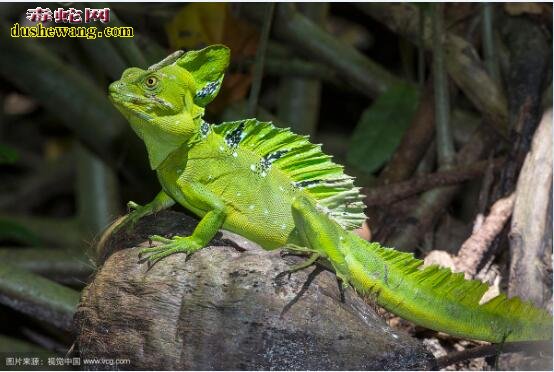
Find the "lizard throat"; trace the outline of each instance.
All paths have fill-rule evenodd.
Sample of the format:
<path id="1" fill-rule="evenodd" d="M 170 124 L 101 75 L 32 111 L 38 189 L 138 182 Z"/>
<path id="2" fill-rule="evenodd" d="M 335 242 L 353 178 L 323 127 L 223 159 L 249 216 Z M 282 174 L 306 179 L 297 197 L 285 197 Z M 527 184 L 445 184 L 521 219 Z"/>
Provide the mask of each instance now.
<path id="1" fill-rule="evenodd" d="M 147 149 L 151 170 L 157 170 L 169 156 L 184 145 L 200 131 L 201 121 L 200 118 L 188 122 L 186 129 L 179 132 L 161 130 L 162 125 L 154 125 L 150 122 L 146 122 L 141 120 L 131 122 L 132 127 L 137 134 L 144 142 Z"/>

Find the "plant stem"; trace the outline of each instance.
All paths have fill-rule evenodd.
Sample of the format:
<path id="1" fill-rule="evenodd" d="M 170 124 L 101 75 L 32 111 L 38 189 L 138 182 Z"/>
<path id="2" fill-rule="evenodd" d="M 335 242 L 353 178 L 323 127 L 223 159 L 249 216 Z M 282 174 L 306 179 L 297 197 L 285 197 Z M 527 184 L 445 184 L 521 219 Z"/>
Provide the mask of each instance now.
<path id="1" fill-rule="evenodd" d="M 418 38 L 417 42 L 418 50 L 418 83 L 420 88 L 420 92 L 424 90 L 425 82 L 425 56 L 424 33 L 425 17 L 425 13 L 424 9 L 420 6 L 418 16 L 419 14 L 418 33 Z"/>
<path id="2" fill-rule="evenodd" d="M 94 235 L 98 234 L 111 223 L 114 218 L 119 214 L 118 184 L 116 173 L 97 158 L 94 154 L 80 145 L 75 148 L 78 166 L 77 183 L 77 193 L 79 218 L 83 231 L 87 235 Z"/>
<path id="3" fill-rule="evenodd" d="M 0 262 L 0 303 L 30 316 L 41 321 L 48 323 L 65 330 L 71 330 L 73 315 L 79 302 L 80 296 L 79 292 L 51 281 L 40 276 L 12 266 L 9 262 Z"/>
<path id="4" fill-rule="evenodd" d="M 368 207 L 378 205 L 383 206 L 388 205 L 422 192 L 438 187 L 456 184 L 475 178 L 483 174 L 490 162 L 485 160 L 468 165 L 414 177 L 405 181 L 392 183 L 385 185 L 369 189 L 364 191 L 366 197 L 364 201 Z M 494 163 L 497 168 L 500 163 L 498 158 Z"/>
<path id="5" fill-rule="evenodd" d="M 401 142 L 395 151 L 391 159 L 380 174 L 379 177 L 380 184 L 384 184 L 406 180 L 414 173 L 420 161 L 424 156 L 434 136 L 435 127 L 433 81 L 429 80 L 420 96 L 420 100 L 417 112 L 415 114 L 410 125 L 403 136 Z"/>
<path id="6" fill-rule="evenodd" d="M 354 47 L 347 45 L 320 27 L 296 10 L 293 3 L 280 3 L 276 9 L 275 28 L 275 33 L 277 37 L 291 44 L 300 52 L 308 55 L 335 69 L 347 83 L 364 95 L 374 98 L 387 90 L 393 85 L 405 82 L 381 66 L 358 51 Z M 254 4 L 247 4 L 250 6 L 242 8 L 248 18 L 258 22 L 261 18 L 258 10 Z"/>
<path id="7" fill-rule="evenodd" d="M 506 343 L 501 345 L 497 344 L 484 345 L 452 353 L 437 359 L 437 366 L 441 369 L 458 362 L 470 359 L 497 355 L 502 353 L 527 352 L 541 353 L 543 352 L 551 352 L 552 341 L 521 341 Z"/>
<path id="8" fill-rule="evenodd" d="M 436 3 L 432 5 L 431 21 L 432 19 L 433 49 L 433 73 L 435 104 L 435 116 L 438 160 L 441 168 L 447 168 L 451 166 L 455 155 L 452 132 L 450 122 L 450 105 L 448 85 L 448 78 L 446 72 L 443 45 L 444 41 L 443 37 L 445 33 L 443 16 L 444 10 L 444 4 Z"/>
<path id="9" fill-rule="evenodd" d="M 265 57 L 274 13 L 275 3 L 267 3 L 265 15 L 257 51 L 256 54 L 256 61 L 254 66 L 252 86 L 251 89 L 248 102 L 248 107 L 247 112 L 249 117 L 253 117 L 255 115 L 260 93 L 263 76 Z"/>
<path id="10" fill-rule="evenodd" d="M 335 70 L 325 65 L 304 60 L 297 58 L 268 58 L 265 62 L 265 70 L 268 75 L 273 75 L 281 77 L 289 77 L 307 79 L 315 79 L 325 81 L 333 84 L 343 89 L 349 88 L 342 82 L 338 78 Z"/>
<path id="11" fill-rule="evenodd" d="M 86 245 L 83 241 L 77 220 L 73 218 L 58 219 L 41 217 L 35 217 L 20 215 L 14 215 L 2 213 L 0 219 L 8 220 L 23 226 L 39 238 L 39 241 L 48 245 L 65 247 L 77 250 L 83 249 Z"/>
<path id="12" fill-rule="evenodd" d="M 500 83 L 500 75 L 495 51 L 494 32 L 493 4 L 489 3 L 482 3 L 482 40 L 485 64 L 488 72 L 495 82 Z"/>
<path id="13" fill-rule="evenodd" d="M 65 277 L 77 277 L 82 279 L 89 275 L 93 271 L 94 267 L 91 261 L 83 253 L 62 249 L 52 249 L 43 247 L 37 248 L 19 248 L 0 248 L 0 262 L 9 262 L 11 266 L 22 269 L 51 278 L 62 279 Z"/>
<path id="14" fill-rule="evenodd" d="M 278 117 L 289 125 L 294 132 L 302 134 L 314 135 L 316 129 L 319 116 L 321 83 L 315 79 L 292 77 L 281 78 L 280 87 Z M 320 25 L 324 22 L 326 14 L 328 10 L 328 4 L 322 3 L 315 3 L 311 4 L 299 4 L 301 11 L 316 24 Z"/>
<path id="15" fill-rule="evenodd" d="M 34 358 L 39 355 L 42 356 L 46 356 L 55 355 L 55 353 L 41 347 L 21 340 L 5 336 L 0 334 L 0 354 L 9 353 L 19 353 L 32 354 Z M 5 364 L 3 365 L 4 361 L 2 360 L 0 363 L 4 368 Z"/>
<path id="16" fill-rule="evenodd" d="M 436 220 L 445 210 L 459 190 L 459 186 L 448 186 L 432 190 L 427 192 L 421 196 L 416 207 L 409 216 L 418 222 L 406 225 L 387 241 L 387 246 L 393 246 L 398 249 L 404 251 L 414 251 L 418 246 L 424 232 L 428 231 L 432 227 Z M 493 138 L 490 132 L 485 130 L 486 128 L 482 127 L 473 134 L 471 138 L 460 150 L 456 156 L 456 164 L 464 165 L 468 165 L 473 163 L 480 158 L 489 150 L 493 143 Z"/>
<path id="17" fill-rule="evenodd" d="M 501 89 L 483 67 L 475 49 L 469 42 L 458 36 L 451 33 L 444 33 L 444 42 L 446 69 L 451 77 L 477 109 L 483 113 L 488 122 L 500 134 L 506 137 L 508 112 L 506 99 Z M 418 10 L 414 5 L 405 3 L 356 3 L 357 7 L 392 30 L 407 38 L 417 45 L 418 41 L 418 25 L 413 20 L 418 18 Z M 433 49 L 434 45 L 431 30 L 431 20 L 424 23 L 424 44 L 427 49 Z"/>
<path id="18" fill-rule="evenodd" d="M 80 138 L 80 140 L 97 153 L 109 158 L 113 155 L 111 146 L 116 138 L 126 126 L 123 119 L 111 105 L 103 92 L 90 80 L 71 66 L 67 66 L 60 58 L 45 47 L 31 40 L 23 43 L 9 36 L 9 30 L 4 27 L 0 31 L 0 42 L 4 51 L 0 54 L 0 73 L 19 88 L 37 98 L 45 108 L 55 115 Z M 63 107 L 63 116 L 59 111 Z"/>
<path id="19" fill-rule="evenodd" d="M 551 250 L 552 244 L 552 168 L 553 164 L 552 155 L 553 142 L 552 137 L 552 109 L 545 113 L 533 137 L 532 144 L 518 177 L 516 192 L 516 200 L 511 222 L 510 241 L 510 271 L 509 294 L 512 296 L 516 295 L 537 305 L 542 306 L 549 301 L 546 271 L 549 265 L 544 258 L 547 250 Z"/>
<path id="20" fill-rule="evenodd" d="M 119 79 L 124 69 L 128 67 L 126 62 L 110 40 L 105 38 L 99 38 L 92 40 L 84 39 L 80 39 L 79 42 L 88 56 L 94 64 L 96 66 L 111 80 Z M 109 60 L 109 64 L 105 62 Z"/>
<path id="21" fill-rule="evenodd" d="M 135 38 L 111 38 L 110 40 L 114 43 L 121 53 L 125 58 L 126 62 L 131 66 L 137 67 L 144 68 L 148 67 L 148 63 L 145 58 L 141 50 L 136 43 Z M 117 16 L 113 10 L 110 13 L 110 27 L 122 27 L 126 26 Z M 110 4 L 101 2 L 99 3 L 94 3 L 94 8 L 100 8 L 109 7 Z"/>

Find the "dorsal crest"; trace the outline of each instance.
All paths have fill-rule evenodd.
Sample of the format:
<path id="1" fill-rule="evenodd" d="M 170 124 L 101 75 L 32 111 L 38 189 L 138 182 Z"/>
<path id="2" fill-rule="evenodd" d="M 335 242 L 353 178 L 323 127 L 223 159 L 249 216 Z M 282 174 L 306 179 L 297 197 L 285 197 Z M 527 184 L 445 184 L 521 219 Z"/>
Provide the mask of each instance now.
<path id="1" fill-rule="evenodd" d="M 323 153 L 320 145 L 309 143 L 309 136 L 304 136 L 293 133 L 287 128 L 278 128 L 268 122 L 260 122 L 255 119 L 249 119 L 224 123 L 213 127 L 214 132 L 222 136 L 229 148 L 241 147 L 257 153 L 261 158 L 259 162 L 251 165 L 251 170 L 257 172 L 264 178 L 272 167 L 276 167 L 286 173 L 290 178 L 292 186 L 303 190 L 317 200 L 319 209 L 346 229 L 350 230 L 360 227 L 365 219 L 363 199 L 360 188 L 354 186 L 354 178 L 345 174 L 342 166 L 332 162 L 330 156 Z"/>

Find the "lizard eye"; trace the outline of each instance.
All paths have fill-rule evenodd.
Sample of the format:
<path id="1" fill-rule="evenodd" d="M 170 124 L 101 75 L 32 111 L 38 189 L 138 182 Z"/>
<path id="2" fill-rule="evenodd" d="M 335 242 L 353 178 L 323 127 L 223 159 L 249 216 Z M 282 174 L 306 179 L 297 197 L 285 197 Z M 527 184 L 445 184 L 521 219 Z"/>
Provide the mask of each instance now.
<path id="1" fill-rule="evenodd" d="M 149 76 L 145 81 L 146 86 L 149 88 L 153 88 L 157 85 L 158 81 L 158 79 L 154 76 Z"/>

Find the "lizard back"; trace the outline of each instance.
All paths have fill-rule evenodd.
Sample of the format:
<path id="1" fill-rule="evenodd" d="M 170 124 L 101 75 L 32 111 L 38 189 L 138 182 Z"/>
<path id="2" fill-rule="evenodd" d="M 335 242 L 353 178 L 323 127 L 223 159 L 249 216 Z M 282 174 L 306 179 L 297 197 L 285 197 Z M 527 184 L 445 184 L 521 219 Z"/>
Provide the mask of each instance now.
<path id="1" fill-rule="evenodd" d="M 307 136 L 301 136 L 266 122 L 250 119 L 214 125 L 202 121 L 196 134 L 185 148 L 175 152 L 158 170 L 159 179 L 165 191 L 170 195 L 178 177 L 198 181 L 221 198 L 229 209 L 223 228 L 240 233 L 268 249 L 274 249 L 296 240 L 290 203 L 301 194 L 313 200 L 320 210 L 344 228 L 350 230 L 361 226 L 366 217 L 363 212 L 362 196 L 353 183 L 354 178 L 344 174 L 343 167 L 332 162 L 330 156 L 323 153 L 320 146 L 310 143 Z M 192 205 L 186 207 L 202 216 Z"/>
<path id="2" fill-rule="evenodd" d="M 278 128 L 269 122 L 261 122 L 255 119 L 247 119 L 212 126 L 214 132 L 222 137 L 229 148 L 238 148 L 255 153 L 259 156 L 259 160 L 249 165 L 249 170 L 263 178 L 268 176 L 271 169 L 276 168 L 289 179 L 291 187 L 299 191 L 303 191 L 315 200 L 322 211 L 344 228 L 350 230 L 360 227 L 366 218 L 364 212 L 363 196 L 360 192 L 360 188 L 354 186 L 354 178 L 345 174 L 342 166 L 331 161 L 331 156 L 323 153 L 319 144 L 313 144 L 309 142 L 309 137 L 296 134 L 292 132 L 287 128 Z"/>

